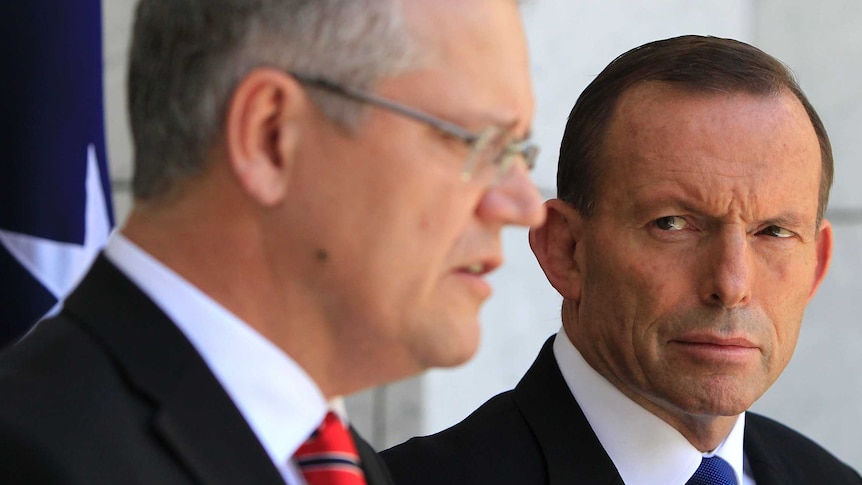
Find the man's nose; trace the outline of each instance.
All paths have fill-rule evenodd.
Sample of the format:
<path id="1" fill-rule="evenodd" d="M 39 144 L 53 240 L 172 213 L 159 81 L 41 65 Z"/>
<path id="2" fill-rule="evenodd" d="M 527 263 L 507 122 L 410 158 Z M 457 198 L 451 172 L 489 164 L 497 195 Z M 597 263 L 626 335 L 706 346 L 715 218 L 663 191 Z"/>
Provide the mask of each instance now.
<path id="1" fill-rule="evenodd" d="M 544 222 L 546 213 L 541 194 L 531 178 L 529 172 L 523 163 L 516 163 L 514 167 L 500 178 L 497 183 L 490 187 L 483 196 L 477 209 L 477 214 L 482 219 L 499 223 L 503 225 L 517 225 L 531 227 L 539 226 Z"/>
<path id="2" fill-rule="evenodd" d="M 700 292 L 703 300 L 709 304 L 732 308 L 747 304 L 750 298 L 753 285 L 754 260 L 748 234 L 743 230 L 734 228 L 721 231 L 716 234 L 714 239 L 707 242 L 706 261 L 704 261 L 705 275 Z"/>

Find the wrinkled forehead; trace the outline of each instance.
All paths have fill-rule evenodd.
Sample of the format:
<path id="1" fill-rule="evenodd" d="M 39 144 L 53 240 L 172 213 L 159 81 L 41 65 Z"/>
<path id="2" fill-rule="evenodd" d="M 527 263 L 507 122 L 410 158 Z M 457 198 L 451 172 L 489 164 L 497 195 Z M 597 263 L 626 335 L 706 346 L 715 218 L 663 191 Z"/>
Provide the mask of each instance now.
<path id="1" fill-rule="evenodd" d="M 653 147 L 671 152 L 684 147 L 697 135 L 700 144 L 716 141 L 716 151 L 730 151 L 751 140 L 759 140 L 763 146 L 783 145 L 783 138 L 806 146 L 819 146 L 814 128 L 802 104 L 791 92 L 784 90 L 773 93 L 752 93 L 745 91 L 727 91 L 701 90 L 664 82 L 642 82 L 631 87 L 621 94 L 614 108 L 606 131 L 605 142 L 607 150 L 627 147 L 635 151 L 652 142 Z M 675 144 L 662 144 L 662 140 L 674 140 Z"/>
<path id="2" fill-rule="evenodd" d="M 637 175 L 642 178 L 659 169 L 668 172 L 711 172 L 741 175 L 756 172 L 773 173 L 776 178 L 797 174 L 805 180 L 811 180 L 815 193 L 820 172 L 820 149 L 814 129 L 801 103 L 789 91 L 773 94 L 752 94 L 744 92 L 704 92 L 684 90 L 662 83 L 648 83 L 629 90 L 621 96 L 614 112 L 605 137 L 602 160 L 606 173 L 616 174 L 616 181 Z"/>

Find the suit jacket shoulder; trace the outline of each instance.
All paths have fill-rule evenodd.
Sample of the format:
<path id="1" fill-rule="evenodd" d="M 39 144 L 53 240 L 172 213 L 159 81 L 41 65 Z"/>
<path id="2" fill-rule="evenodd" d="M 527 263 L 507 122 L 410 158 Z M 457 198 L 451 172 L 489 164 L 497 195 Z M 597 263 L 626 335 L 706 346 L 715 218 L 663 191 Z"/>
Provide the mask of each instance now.
<path id="1" fill-rule="evenodd" d="M 538 484 L 547 483 L 544 462 L 538 443 L 515 405 L 510 391 L 494 397 L 459 424 L 437 434 L 425 437 L 415 438 L 381 453 L 397 483 L 413 485 L 503 483 Z"/>
<path id="2" fill-rule="evenodd" d="M 368 485 L 394 485 L 394 481 L 391 476 L 385 464 L 377 452 L 372 448 L 370 444 L 366 441 L 351 427 L 350 431 L 355 442 L 360 459 L 361 465 L 367 484 Z"/>
<path id="3" fill-rule="evenodd" d="M 397 483 L 424 485 L 444 483 L 460 485 L 483 483 L 508 484 L 622 484 L 619 474 L 598 441 L 560 374 L 552 349 L 552 339 L 548 339 L 534 363 L 515 389 L 494 397 L 459 424 L 437 434 L 411 440 L 381 453 Z"/>
<path id="4" fill-rule="evenodd" d="M 854 470 L 807 437 L 773 420 L 749 411 L 746 415 L 744 443 L 745 452 L 753 471 L 755 480 L 760 485 L 825 483 L 832 484 L 862 484 L 862 477 Z"/>
<path id="5" fill-rule="evenodd" d="M 553 354 L 551 337 L 545 344 L 536 360 L 515 389 L 492 398 L 462 422 L 435 435 L 412 439 L 382 453 L 397 483 L 426 485 L 443 483 L 461 485 L 481 483 L 510 484 L 623 484 L 622 480 L 569 390 L 560 372 Z M 814 443 L 793 430 L 754 413 L 747 413 L 744 448 L 758 485 L 861 484 L 860 475 Z"/>
<path id="6" fill-rule="evenodd" d="M 0 356 L 0 484 L 61 483 L 73 484 L 142 483 L 176 484 L 283 483 L 282 478 L 245 421 L 194 348 L 160 310 L 105 258 L 100 257 L 75 292 L 68 298 L 60 316 L 43 322 L 26 338 Z"/>

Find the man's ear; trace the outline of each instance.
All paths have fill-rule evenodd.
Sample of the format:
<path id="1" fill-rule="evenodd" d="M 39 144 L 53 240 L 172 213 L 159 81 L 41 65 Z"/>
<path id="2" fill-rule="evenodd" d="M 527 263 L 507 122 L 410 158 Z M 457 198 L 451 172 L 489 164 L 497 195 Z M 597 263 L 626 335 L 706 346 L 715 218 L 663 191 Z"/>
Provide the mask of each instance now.
<path id="1" fill-rule="evenodd" d="M 226 151 L 231 168 L 238 181 L 248 195 L 259 203 L 269 207 L 278 203 L 285 197 L 299 138 L 299 125 L 296 120 L 302 113 L 307 100 L 300 84 L 284 72 L 268 68 L 258 68 L 246 75 L 235 89 L 227 109 L 225 127 Z"/>
<path id="2" fill-rule="evenodd" d="M 530 230 L 529 235 L 530 245 L 549 282 L 565 299 L 580 301 L 581 283 L 581 270 L 575 259 L 575 251 L 580 238 L 582 227 L 582 219 L 578 211 L 567 203 L 559 199 L 551 199 L 546 202 L 547 216 L 545 223 L 541 226 Z"/>
<path id="3" fill-rule="evenodd" d="M 815 294 L 820 285 L 824 279 L 831 262 L 833 247 L 833 234 L 831 224 L 828 220 L 823 219 L 820 224 L 815 242 L 816 250 L 816 264 L 813 284 L 809 296 L 809 301 Z"/>

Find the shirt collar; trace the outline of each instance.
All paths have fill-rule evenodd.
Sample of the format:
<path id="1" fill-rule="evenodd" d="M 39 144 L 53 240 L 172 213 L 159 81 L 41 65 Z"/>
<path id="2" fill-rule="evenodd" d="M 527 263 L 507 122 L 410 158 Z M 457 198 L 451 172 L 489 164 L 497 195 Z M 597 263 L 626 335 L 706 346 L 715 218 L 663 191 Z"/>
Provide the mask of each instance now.
<path id="1" fill-rule="evenodd" d="M 185 335 L 201 356 L 237 407 L 275 464 L 287 464 L 295 451 L 319 425 L 327 411 L 328 404 L 317 386 L 298 364 L 279 348 L 222 306 L 130 241 L 117 231 L 111 236 L 105 249 L 105 256 L 151 298 Z M 340 398 L 331 403 L 343 420 L 345 416 Z"/>
<path id="2" fill-rule="evenodd" d="M 584 359 L 561 328 L 556 337 L 553 346 L 558 366 L 571 392 L 577 401 L 601 444 L 615 465 L 624 483 L 632 485 L 684 485 L 698 468 L 704 456 L 718 455 L 733 467 L 738 483 L 743 483 L 743 450 L 744 414 L 740 416 L 727 438 L 713 453 L 704 454 L 691 445 L 684 436 L 671 426 L 630 399 L 592 368 Z"/>

